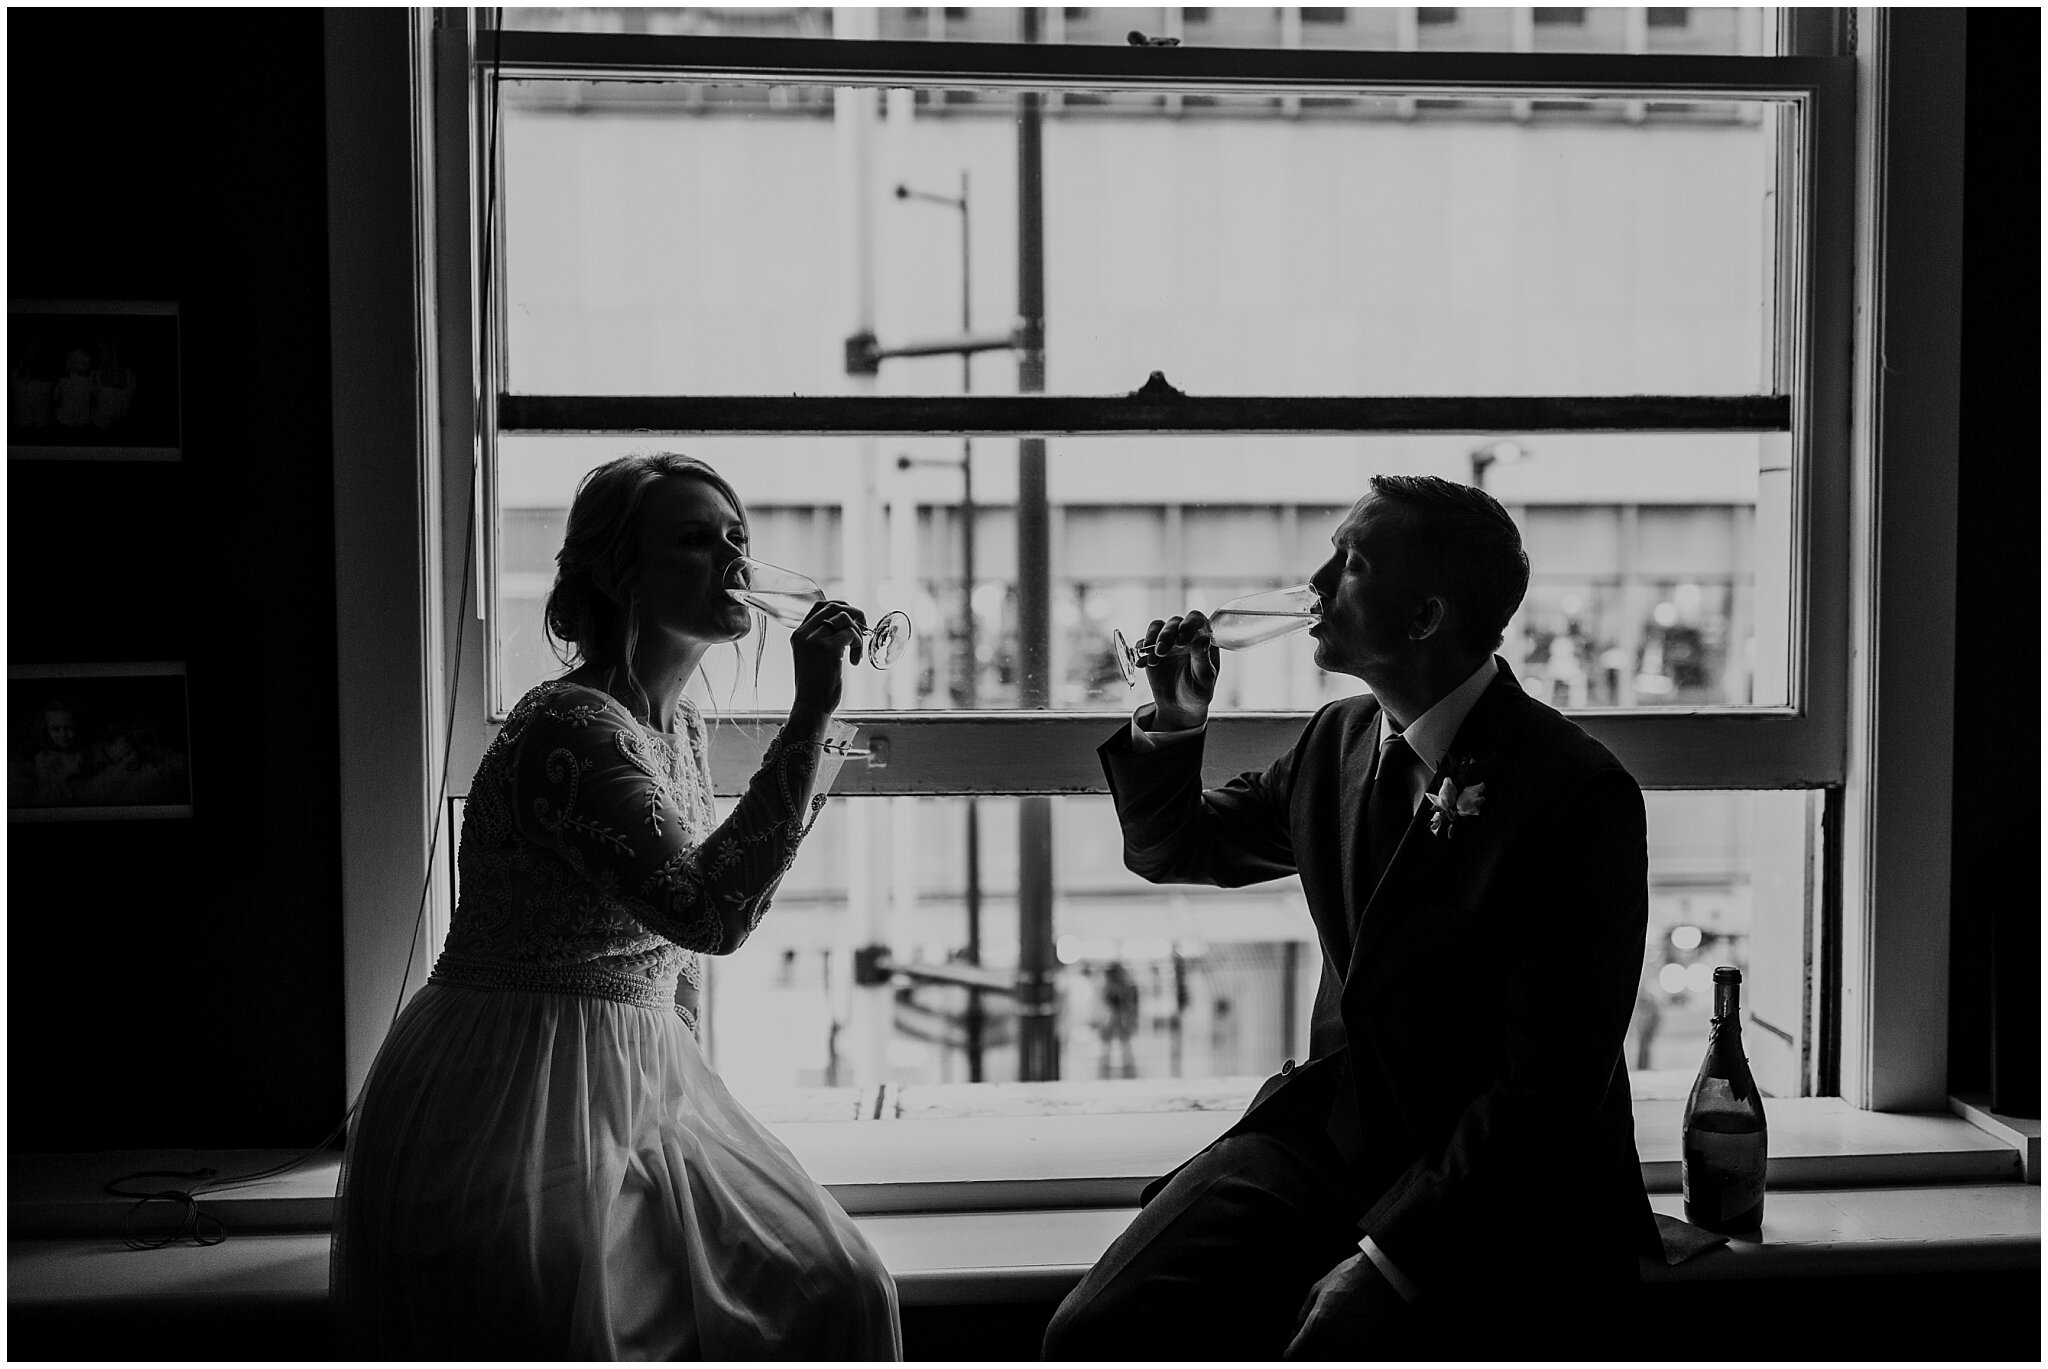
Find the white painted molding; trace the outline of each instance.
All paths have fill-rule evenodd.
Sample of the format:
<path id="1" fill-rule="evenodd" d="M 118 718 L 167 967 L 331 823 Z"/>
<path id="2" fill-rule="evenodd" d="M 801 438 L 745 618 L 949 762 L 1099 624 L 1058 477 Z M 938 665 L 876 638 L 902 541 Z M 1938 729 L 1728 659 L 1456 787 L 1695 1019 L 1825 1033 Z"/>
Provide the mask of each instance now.
<path id="1" fill-rule="evenodd" d="M 426 972 L 424 948 L 406 965 L 425 880 L 435 746 L 429 682 L 438 676 L 437 613 L 429 602 L 436 540 L 422 380 L 418 202 L 415 194 L 417 46 L 427 11 L 331 8 L 325 16 L 325 40 L 338 633 L 341 831 L 343 870 L 346 1100 L 353 1100 L 400 1001 L 401 981 L 415 986 Z"/>
<path id="2" fill-rule="evenodd" d="M 1848 782 L 1844 795 L 1842 1091 L 1856 1105 L 1877 1110 L 1929 1110 L 1946 1106 L 1949 858 L 1951 825 L 1961 254 L 1964 17 L 1961 11 L 1867 8 L 1858 11 L 1858 279 L 1852 431 L 1851 612 Z"/>

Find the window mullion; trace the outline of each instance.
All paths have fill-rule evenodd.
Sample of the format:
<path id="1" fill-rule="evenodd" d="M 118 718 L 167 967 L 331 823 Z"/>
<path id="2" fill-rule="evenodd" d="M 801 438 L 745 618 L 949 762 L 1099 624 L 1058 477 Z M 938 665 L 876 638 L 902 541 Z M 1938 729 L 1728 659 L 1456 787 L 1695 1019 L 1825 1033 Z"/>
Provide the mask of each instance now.
<path id="1" fill-rule="evenodd" d="M 675 432 L 776 435 L 868 434 L 1070 435 L 1092 433 L 1384 433 L 1782 433 L 1791 431 L 1792 400 L 1786 395 L 1682 396 L 1072 396 L 1068 395 L 938 396 L 819 395 L 815 396 L 582 396 L 499 395 L 498 422 L 503 431 L 534 433 Z"/>
<path id="2" fill-rule="evenodd" d="M 1264 90 L 1280 94 L 1359 93 L 1362 88 L 1439 98 L 1482 98 L 1525 93 L 1563 99 L 1640 95 L 1655 99 L 1710 100 L 1751 95 L 1784 96 L 1808 93 L 1830 80 L 1842 59 L 1825 56 L 1701 56 L 1677 54 L 1357 50 L 1282 48 L 1139 47 L 1092 44 L 948 43 L 514 31 L 482 35 L 477 61 L 511 79 L 679 78 L 696 81 L 797 82 L 905 87 L 967 85 L 982 87 L 1167 87 L 1188 93 Z"/>

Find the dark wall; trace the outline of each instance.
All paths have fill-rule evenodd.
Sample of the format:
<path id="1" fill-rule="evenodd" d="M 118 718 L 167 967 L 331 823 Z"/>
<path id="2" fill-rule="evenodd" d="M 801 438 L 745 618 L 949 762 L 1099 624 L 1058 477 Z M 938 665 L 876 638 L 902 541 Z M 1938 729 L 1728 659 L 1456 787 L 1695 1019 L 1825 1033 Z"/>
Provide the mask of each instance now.
<path id="1" fill-rule="evenodd" d="M 187 662 L 194 817 L 183 820 L 11 824 L 8 865 L 10 1150 L 312 1145 L 340 1119 L 342 1066 L 335 633 L 322 22 L 319 9 L 9 10 L 8 289 L 12 298 L 177 300 L 181 308 L 184 459 L 176 464 L 9 461 L 9 663 L 167 659 Z"/>
<path id="2" fill-rule="evenodd" d="M 157 822 L 12 824 L 9 832 L 10 1150 L 312 1144 L 335 1122 L 342 1082 L 333 554 L 321 17 L 319 10 L 99 10 L 9 9 L 9 294 L 15 298 L 170 298 L 182 305 L 186 460 L 176 465 L 9 462 L 9 663 L 173 659 L 189 665 L 195 817 Z M 2038 12 L 1972 10 L 1970 22 L 1955 854 L 1952 1070 L 1960 1087 L 1990 1087 L 1996 1057 L 2005 1105 L 2038 1111 L 2039 549 Z"/>
<path id="3" fill-rule="evenodd" d="M 1937 1274 L 1730 1280 L 1644 1287 L 1632 1335 L 1648 1348 L 1674 1342 L 1682 1333 L 1704 1340 L 1697 1327 L 1734 1328 L 1744 1343 L 1735 1357 L 1747 1361 L 1765 1353 L 1774 1361 L 1886 1362 L 1952 1360 L 1960 1337 L 1980 1362 L 2040 1360 L 2040 1270 L 2036 1269 Z M 160 1360 L 202 1345 L 210 1359 L 278 1362 L 332 1358 L 333 1351 L 325 1297 L 194 1300 L 182 1304 L 83 1310 L 39 1307 L 9 1313 L 9 1346 L 16 1360 Z M 996 1303 L 902 1308 L 904 1359 L 911 1361 L 1036 1361 L 1054 1303 Z M 1886 1308 L 1884 1316 L 1869 1315 L 1873 1305 Z"/>
<path id="4" fill-rule="evenodd" d="M 1952 897 L 1951 1088 L 1989 1094 L 1998 1111 L 2038 1117 L 2040 1096 L 2040 591 L 2041 432 L 2040 261 L 2040 11 L 1971 9 L 1968 14 L 1960 497 L 1958 514 L 1957 697 Z"/>

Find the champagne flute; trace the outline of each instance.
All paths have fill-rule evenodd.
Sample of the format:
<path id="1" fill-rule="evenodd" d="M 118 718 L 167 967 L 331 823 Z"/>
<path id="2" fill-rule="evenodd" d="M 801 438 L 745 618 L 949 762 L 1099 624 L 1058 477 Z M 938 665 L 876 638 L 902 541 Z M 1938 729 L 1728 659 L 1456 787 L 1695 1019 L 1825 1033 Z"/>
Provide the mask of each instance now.
<path id="1" fill-rule="evenodd" d="M 812 606 L 826 598 L 823 589 L 813 580 L 804 574 L 747 557 L 735 558 L 725 574 L 725 591 L 734 599 L 789 627 L 801 625 Z M 901 610 L 889 612 L 862 633 L 869 666 L 886 670 L 913 634 L 911 619 Z"/>
<path id="2" fill-rule="evenodd" d="M 1217 647 L 1227 650 L 1243 650 L 1306 630 L 1321 619 L 1320 598 L 1315 588 L 1306 584 L 1245 595 L 1227 601 L 1209 617 L 1212 639 Z M 1141 669 L 1156 662 L 1149 652 L 1141 657 L 1118 628 L 1113 634 L 1114 656 L 1128 686 L 1135 687 Z"/>

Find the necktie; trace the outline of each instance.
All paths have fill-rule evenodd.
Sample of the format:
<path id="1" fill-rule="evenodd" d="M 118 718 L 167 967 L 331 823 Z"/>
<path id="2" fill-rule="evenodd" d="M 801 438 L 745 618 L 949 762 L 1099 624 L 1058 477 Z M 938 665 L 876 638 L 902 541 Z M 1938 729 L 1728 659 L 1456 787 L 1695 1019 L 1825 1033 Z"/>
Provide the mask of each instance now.
<path id="1" fill-rule="evenodd" d="M 1409 825 L 1415 811 L 1411 780 L 1419 759 L 1401 735 L 1389 732 L 1382 742 L 1378 767 L 1367 801 L 1367 881 L 1364 886 L 1368 899 L 1379 883 Z"/>

